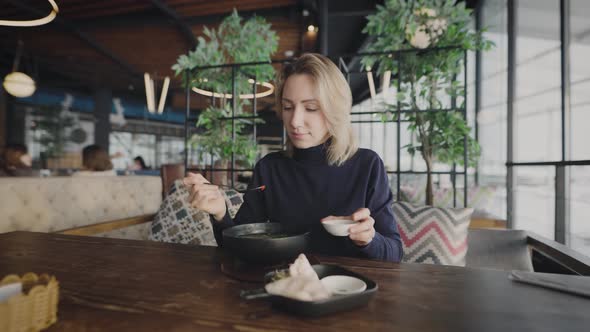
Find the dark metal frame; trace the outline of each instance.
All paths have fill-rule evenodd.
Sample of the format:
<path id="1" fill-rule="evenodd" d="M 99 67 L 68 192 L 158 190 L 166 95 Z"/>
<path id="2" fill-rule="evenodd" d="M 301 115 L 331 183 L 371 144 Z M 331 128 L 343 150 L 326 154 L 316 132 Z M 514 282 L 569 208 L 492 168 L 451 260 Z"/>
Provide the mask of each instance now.
<path id="1" fill-rule="evenodd" d="M 567 138 L 571 130 L 570 78 L 570 0 L 560 0 L 560 21 L 561 57 L 560 61 L 561 75 L 561 160 L 563 163 L 571 157 L 571 143 Z M 567 245 L 569 243 L 570 225 L 570 210 L 569 206 L 570 188 L 570 168 L 565 166 L 556 166 L 555 170 L 556 174 L 556 181 L 555 188 L 556 192 L 555 211 L 555 227 L 554 232 L 556 241 Z"/>
<path id="2" fill-rule="evenodd" d="M 516 1 L 507 1 L 508 11 L 508 20 L 507 25 L 508 41 L 507 94 L 507 157 L 506 155 L 507 164 L 512 163 L 514 159 L 514 151 L 513 146 L 515 126 L 515 115 L 514 110 L 516 79 L 515 72 L 516 66 L 516 49 L 517 5 Z M 507 178 L 506 182 L 507 192 L 507 228 L 514 228 L 515 203 L 513 186 L 516 182 L 515 171 L 512 167 L 507 166 Z"/>
<path id="3" fill-rule="evenodd" d="M 354 71 L 350 70 L 343 59 L 361 56 L 368 56 L 372 55 L 379 56 L 383 55 L 386 56 L 393 55 L 398 61 L 398 74 L 403 68 L 403 58 L 399 55 L 406 54 L 414 54 L 418 55 L 430 52 L 436 52 L 454 50 L 460 48 L 456 46 L 447 46 L 422 50 L 410 49 L 393 51 L 371 52 L 361 52 L 353 54 L 346 54 L 339 57 L 335 62 L 343 73 L 349 83 L 351 74 L 366 74 L 366 71 Z M 394 113 L 396 114 L 395 118 L 396 126 L 397 143 L 396 170 L 386 172 L 389 174 L 396 174 L 397 195 L 397 199 L 401 200 L 401 174 L 428 174 L 424 171 L 401 171 L 401 123 L 406 121 L 401 119 L 401 114 L 406 113 L 414 113 L 417 111 L 409 110 L 402 110 L 400 101 L 398 99 L 397 109 Z M 467 193 L 468 185 L 468 167 L 467 136 L 464 139 L 464 169 L 461 173 L 456 170 L 456 165 L 453 165 L 451 171 L 431 171 L 432 175 L 438 174 L 439 175 L 446 174 L 451 175 L 453 191 L 453 205 L 456 206 L 456 181 L 457 175 L 464 175 L 464 206 L 468 206 L 468 197 Z M 422 109 L 417 112 L 460 112 L 467 123 L 467 51 L 463 51 L 463 60 L 464 82 L 463 101 L 464 106 L 461 108 L 456 107 L 454 99 L 450 108 L 446 109 Z M 351 115 L 358 115 L 377 114 L 392 113 L 387 111 L 372 111 L 370 112 L 352 112 Z M 374 120 L 353 120 L 352 123 L 381 123 L 390 121 Z M 397 90 L 399 91 L 401 87 L 401 81 L 397 79 Z M 391 79 L 396 78 L 393 75 Z"/>
<path id="4" fill-rule="evenodd" d="M 456 50 L 460 48 L 456 46 L 443 47 L 421 50 L 412 49 L 382 52 L 365 52 L 343 55 L 333 59 L 335 63 L 343 73 L 349 83 L 351 74 L 367 74 L 364 70 L 354 71 L 350 70 L 343 59 L 369 55 L 380 56 L 386 56 L 393 55 L 398 61 L 397 75 L 403 70 L 403 54 L 415 54 L 419 56 L 424 53 Z M 392 113 L 396 115 L 394 120 L 389 121 L 375 120 L 353 120 L 352 123 L 382 123 L 395 121 L 397 125 L 397 166 L 395 171 L 388 171 L 388 174 L 396 174 L 397 180 L 397 199 L 401 199 L 401 174 L 428 174 L 424 171 L 401 171 L 401 123 L 407 121 L 400 118 L 403 113 L 416 113 L 412 110 L 402 110 L 400 101 L 398 99 L 397 110 L 392 112 L 384 111 L 358 112 L 352 112 L 351 115 L 366 115 Z M 193 75 L 197 71 L 216 68 L 232 68 L 232 95 L 236 96 L 237 83 L 236 79 L 239 68 L 246 66 L 267 65 L 271 63 L 287 63 L 293 61 L 292 58 L 267 62 L 259 62 L 239 63 L 205 66 L 198 67 L 184 72 L 184 82 L 190 82 Z M 464 137 L 464 166 L 463 171 L 457 171 L 454 164 L 451 171 L 431 171 L 432 175 L 450 174 L 452 179 L 454 207 L 456 205 L 456 181 L 457 175 L 464 175 L 464 206 L 468 206 L 468 197 L 467 193 L 468 183 L 468 164 L 467 137 Z M 467 123 L 467 51 L 463 51 L 463 66 L 464 76 L 463 107 L 456 107 L 456 101 L 452 100 L 451 108 L 445 109 L 424 109 L 417 112 L 460 112 Z M 190 134 L 189 122 L 196 121 L 196 117 L 191 117 L 190 102 L 190 96 L 191 92 L 190 85 L 187 84 L 185 91 L 186 95 L 185 124 L 185 137 L 184 162 L 185 170 L 188 170 L 188 153 L 189 149 L 188 142 Z M 222 120 L 232 121 L 232 139 L 235 139 L 235 119 L 255 119 L 260 117 L 256 112 L 256 86 L 254 82 L 253 87 L 254 96 L 253 101 L 254 114 L 236 116 L 235 112 L 237 108 L 237 98 L 232 98 L 232 116 L 223 118 Z M 235 171 L 246 171 L 252 169 L 236 169 L 234 153 L 232 154 L 231 167 L 222 169 L 213 167 L 213 160 L 211 160 L 210 167 L 206 169 L 211 172 L 220 171 L 231 171 L 231 186 L 235 187 L 234 178 Z M 253 134 L 256 142 L 256 123 L 253 123 Z M 285 142 L 285 132 L 283 127 L 282 146 Z M 398 91 L 401 87 L 401 81 L 397 79 Z M 384 140 L 386 131 L 384 129 Z M 390 78 L 395 79 L 396 75 Z"/>
<path id="5" fill-rule="evenodd" d="M 590 166 L 590 160 L 569 160 L 571 145 L 570 137 L 571 123 L 570 86 L 571 82 L 570 71 L 570 0 L 560 0 L 560 37 L 561 43 L 560 47 L 561 89 L 561 160 L 544 162 L 515 162 L 514 157 L 515 110 L 516 68 L 518 5 L 518 1 L 507 1 L 507 8 L 508 22 L 507 26 L 508 42 L 507 95 L 507 160 L 506 164 L 507 170 L 507 228 L 514 228 L 515 209 L 518 208 L 515 201 L 514 191 L 516 183 L 515 167 L 555 167 L 555 241 L 567 245 L 569 244 L 570 209 L 569 205 L 570 187 L 570 166 Z M 480 88 L 481 69 L 477 70 L 476 91 Z M 476 114 L 482 106 L 476 102 Z M 479 6 L 479 11 L 484 6 Z M 477 17 L 482 17 L 480 12 Z M 478 62 L 482 61 L 478 57 Z"/>
<path id="6" fill-rule="evenodd" d="M 237 84 L 236 78 L 239 68 L 247 66 L 267 65 L 277 63 L 285 64 L 292 61 L 292 59 L 285 59 L 281 60 L 277 60 L 256 62 L 236 63 L 203 66 L 192 68 L 194 69 L 184 71 L 184 80 L 187 84 L 185 88 L 186 99 L 185 116 L 185 135 L 184 140 L 185 144 L 184 153 L 184 163 L 185 169 L 188 173 L 188 153 L 189 149 L 188 142 L 190 134 L 189 122 L 195 121 L 199 118 L 191 116 L 190 101 L 191 88 L 188 82 L 191 82 L 192 73 L 202 70 L 222 68 L 230 68 L 232 72 L 232 96 L 236 96 Z M 237 107 L 237 98 L 232 98 L 232 116 L 222 118 L 222 120 L 232 121 L 232 140 L 235 140 L 235 120 L 242 119 L 256 119 L 260 118 L 256 109 L 256 77 L 253 77 L 254 81 L 253 86 L 253 115 L 237 116 L 235 114 Z M 230 168 L 217 168 L 213 167 L 213 158 L 211 155 L 210 167 L 201 171 L 217 172 L 228 171 L 231 176 L 231 187 L 235 187 L 235 171 L 252 171 L 252 169 L 236 169 L 235 164 L 235 155 L 232 153 Z M 254 141 L 256 141 L 257 124 L 254 121 L 253 128 Z M 212 105 L 216 99 L 211 96 Z M 283 140 L 282 144 L 284 144 L 284 132 L 283 135 Z"/>

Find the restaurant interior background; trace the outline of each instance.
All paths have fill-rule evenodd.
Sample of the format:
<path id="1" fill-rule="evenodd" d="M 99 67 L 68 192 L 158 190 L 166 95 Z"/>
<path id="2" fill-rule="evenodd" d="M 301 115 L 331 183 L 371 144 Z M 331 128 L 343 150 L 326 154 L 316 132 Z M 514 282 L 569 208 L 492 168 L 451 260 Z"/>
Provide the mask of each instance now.
<path id="1" fill-rule="evenodd" d="M 382 1 L 292 0 L 193 1 L 189 3 L 171 0 L 133 1 L 111 0 L 98 2 L 62 0 L 56 21 L 34 28 L 0 27 L 0 77 L 4 77 L 17 68 L 35 79 L 36 91 L 30 97 L 16 98 L 0 88 L 0 146 L 10 143 L 23 143 L 28 146 L 36 167 L 48 168 L 61 175 L 81 167 L 80 151 L 86 145 L 96 143 L 108 148 L 110 154 L 123 155 L 113 160 L 116 169 L 127 175 L 134 156 L 142 156 L 155 175 L 163 164 L 183 163 L 185 156 L 185 90 L 171 68 L 179 56 L 194 48 L 204 26 L 214 27 L 235 8 L 244 18 L 256 15 L 266 18 L 279 37 L 278 49 L 272 59 L 283 59 L 312 51 L 336 57 L 363 52 L 368 39 L 362 32 L 366 19 Z M 487 212 L 500 219 L 507 220 L 509 227 L 533 231 L 564 244 L 590 257 L 590 105 L 590 65 L 586 60 L 590 53 L 590 3 L 585 0 L 481 0 L 465 2 L 474 12 L 473 27 L 488 27 L 485 36 L 496 44 L 489 52 L 469 53 L 467 64 L 467 119 L 483 151 L 478 166 L 469 170 L 469 185 L 491 188 Z M 389 171 L 395 171 L 398 160 L 395 123 L 354 123 L 362 145 L 380 153 Z M 267 123 L 258 127 L 256 138 L 261 156 L 281 147 L 282 131 L 274 118 L 272 97 L 258 102 L 257 110 Z M 47 11 L 48 2 L 9 0 L 0 5 L 2 15 L 15 19 L 34 18 Z M 372 99 L 367 78 L 351 83 L 355 103 L 353 112 L 371 111 L 385 95 L 382 90 Z M 154 80 L 157 101 L 167 76 L 171 78 L 163 112 L 148 110 L 144 85 L 144 72 Z M 53 129 L 48 124 L 48 118 L 57 125 L 65 143 L 59 154 L 47 155 L 47 145 L 39 139 Z M 424 161 L 405 152 L 400 153 L 400 166 L 405 171 L 424 172 Z M 190 146 L 188 165 L 201 167 L 211 156 L 200 157 L 199 146 Z M 207 106 L 207 98 L 192 97 L 190 109 L 196 115 Z M 451 176 L 442 175 L 435 178 L 439 187 L 451 186 Z M 420 175 L 408 175 L 405 184 L 424 181 Z M 413 139 L 402 126 L 401 146 Z M 451 166 L 440 164 L 434 170 L 448 171 Z M 351 58 L 347 66 L 358 66 L 358 59 Z M 459 175 L 456 184 L 461 188 L 463 181 Z"/>

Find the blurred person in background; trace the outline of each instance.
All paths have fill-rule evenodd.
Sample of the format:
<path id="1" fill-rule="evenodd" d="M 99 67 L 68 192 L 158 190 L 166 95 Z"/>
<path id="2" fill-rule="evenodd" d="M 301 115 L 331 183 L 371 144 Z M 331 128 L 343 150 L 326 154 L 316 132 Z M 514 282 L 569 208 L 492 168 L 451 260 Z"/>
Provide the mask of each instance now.
<path id="1" fill-rule="evenodd" d="M 83 169 L 73 174 L 73 176 L 117 176 L 112 164 L 111 159 L 107 151 L 102 147 L 98 145 L 89 145 L 84 148 L 82 152 L 82 159 Z"/>
<path id="2" fill-rule="evenodd" d="M 131 170 L 149 170 L 149 168 L 146 164 L 144 160 L 141 156 L 138 156 L 134 158 L 134 163 L 131 167 Z"/>
<path id="3" fill-rule="evenodd" d="M 32 159 L 28 152 L 27 147 L 23 144 L 9 144 L 5 146 L 0 157 L 0 176 L 33 176 L 32 163 Z"/>

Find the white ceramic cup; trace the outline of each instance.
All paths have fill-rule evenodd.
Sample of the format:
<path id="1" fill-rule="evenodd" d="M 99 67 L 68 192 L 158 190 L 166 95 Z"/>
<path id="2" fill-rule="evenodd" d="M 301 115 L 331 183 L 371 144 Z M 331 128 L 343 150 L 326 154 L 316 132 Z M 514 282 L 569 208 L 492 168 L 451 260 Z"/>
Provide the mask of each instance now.
<path id="1" fill-rule="evenodd" d="M 327 232 L 335 236 L 349 236 L 349 227 L 357 223 L 357 222 L 352 220 L 346 219 L 335 219 L 331 220 L 322 221 L 323 226 Z"/>

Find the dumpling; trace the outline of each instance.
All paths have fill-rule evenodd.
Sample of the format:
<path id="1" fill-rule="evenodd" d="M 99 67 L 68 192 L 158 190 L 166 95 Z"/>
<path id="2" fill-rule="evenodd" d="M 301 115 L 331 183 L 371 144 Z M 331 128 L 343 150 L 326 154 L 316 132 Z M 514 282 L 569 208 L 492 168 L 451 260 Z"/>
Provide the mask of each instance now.
<path id="1" fill-rule="evenodd" d="M 290 276 L 268 284 L 265 287 L 266 291 L 271 294 L 290 298 L 303 301 L 315 301 L 329 298 L 331 294 L 321 282 L 304 254 L 300 254 L 293 264 L 289 267 Z"/>
<path id="2" fill-rule="evenodd" d="M 295 277 L 301 276 L 308 277 L 314 277 L 317 279 L 319 279 L 317 275 L 311 266 L 308 260 L 304 254 L 300 254 L 294 262 L 290 265 L 289 270 L 290 276 Z"/>

